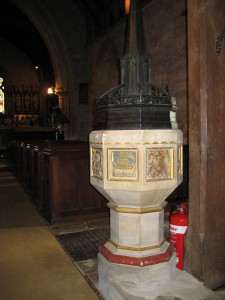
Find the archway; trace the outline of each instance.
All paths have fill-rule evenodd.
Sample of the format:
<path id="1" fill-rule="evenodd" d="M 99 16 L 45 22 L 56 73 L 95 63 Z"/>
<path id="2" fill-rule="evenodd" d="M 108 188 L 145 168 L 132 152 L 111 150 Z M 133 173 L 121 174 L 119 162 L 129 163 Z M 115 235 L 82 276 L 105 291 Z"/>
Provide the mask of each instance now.
<path id="1" fill-rule="evenodd" d="M 73 90 L 72 85 L 73 79 L 70 60 L 69 59 L 68 48 L 67 50 L 65 40 L 64 38 L 52 17 L 51 11 L 49 9 L 47 5 L 38 1 L 27 1 L 13 0 L 13 3 L 26 15 L 37 30 L 40 34 L 49 52 L 49 53 L 54 71 L 55 83 L 56 90 L 59 96 L 59 104 L 62 109 L 66 115 L 70 118 L 72 117 L 69 105 L 70 101 L 70 97 L 72 100 L 73 94 Z M 43 85 L 43 93 L 47 87 Z M 66 135 L 69 136 L 69 130 L 67 129 Z"/>

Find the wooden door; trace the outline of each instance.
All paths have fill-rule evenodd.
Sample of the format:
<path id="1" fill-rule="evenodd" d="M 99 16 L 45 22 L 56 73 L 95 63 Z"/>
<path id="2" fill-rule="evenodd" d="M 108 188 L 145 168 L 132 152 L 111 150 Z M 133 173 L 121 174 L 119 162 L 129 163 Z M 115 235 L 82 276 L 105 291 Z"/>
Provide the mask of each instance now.
<path id="1" fill-rule="evenodd" d="M 224 175 L 225 165 L 225 0 L 187 0 L 188 18 L 188 59 L 189 123 L 189 161 L 190 165 L 189 176 L 189 224 L 186 241 L 185 253 L 185 269 L 204 282 L 206 286 L 215 289 L 225 285 L 225 179 Z"/>

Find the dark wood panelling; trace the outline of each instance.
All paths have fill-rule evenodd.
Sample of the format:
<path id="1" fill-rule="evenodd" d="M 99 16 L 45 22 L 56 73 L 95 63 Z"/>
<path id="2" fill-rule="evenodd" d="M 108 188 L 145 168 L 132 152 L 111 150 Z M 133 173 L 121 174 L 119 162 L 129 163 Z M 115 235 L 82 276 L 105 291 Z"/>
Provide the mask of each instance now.
<path id="1" fill-rule="evenodd" d="M 17 173 L 16 173 L 24 188 L 29 194 L 40 212 L 51 224 L 69 216 L 75 216 L 79 214 L 85 214 L 93 212 L 99 212 L 107 210 L 105 198 L 90 184 L 89 177 L 89 145 L 87 141 L 64 141 L 36 140 L 38 141 L 20 142 L 11 141 L 11 153 L 13 161 L 19 158 L 19 165 L 13 163 L 16 167 Z"/>
<path id="2" fill-rule="evenodd" d="M 45 168 L 43 176 L 44 176 L 44 187 L 43 213 L 49 221 L 51 223 L 55 222 L 59 219 L 68 216 L 91 212 L 103 211 L 106 207 L 106 199 L 92 187 L 89 181 L 89 151 L 87 146 L 75 149 L 54 149 L 45 152 L 44 156 Z"/>
<path id="3" fill-rule="evenodd" d="M 190 0 L 188 3 L 188 22 L 189 90 L 189 114 L 190 168 L 189 221 L 186 248 L 186 270 L 190 272 L 203 281 L 209 287 L 214 289 L 225 285 L 225 236 L 224 232 L 225 224 L 225 191 L 224 174 L 225 162 L 224 158 L 225 150 L 224 134 L 225 126 L 224 118 L 225 112 L 225 52 L 223 47 L 220 57 L 216 53 L 216 39 L 218 34 L 224 32 L 225 28 L 225 3 L 221 0 L 218 1 L 214 0 L 208 1 L 204 0 L 198 1 Z"/>

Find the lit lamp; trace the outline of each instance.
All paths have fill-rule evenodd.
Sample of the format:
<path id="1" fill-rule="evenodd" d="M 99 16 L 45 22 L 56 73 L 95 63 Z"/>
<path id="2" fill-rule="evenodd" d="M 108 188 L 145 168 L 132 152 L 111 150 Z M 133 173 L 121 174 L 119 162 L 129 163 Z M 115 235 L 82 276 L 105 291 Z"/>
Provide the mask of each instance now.
<path id="1" fill-rule="evenodd" d="M 52 87 L 49 87 L 47 91 L 47 103 L 49 112 L 53 112 L 52 111 L 54 107 L 58 107 L 58 95 L 53 91 L 56 90 Z"/>
<path id="2" fill-rule="evenodd" d="M 48 93 L 49 94 L 53 94 L 53 88 L 52 87 L 48 88 L 47 94 Z"/>

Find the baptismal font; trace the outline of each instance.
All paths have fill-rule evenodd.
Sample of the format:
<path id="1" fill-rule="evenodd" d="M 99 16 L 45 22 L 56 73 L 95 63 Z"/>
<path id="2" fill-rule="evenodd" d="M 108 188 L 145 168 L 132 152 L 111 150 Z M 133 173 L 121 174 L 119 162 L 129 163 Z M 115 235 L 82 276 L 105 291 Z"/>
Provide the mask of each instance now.
<path id="1" fill-rule="evenodd" d="M 108 206 L 110 210 L 110 239 L 103 245 L 99 246 L 98 262 L 99 288 L 106 299 L 123 299 L 119 286 L 129 283 L 131 287 L 145 287 L 158 280 L 164 280 L 174 277 L 176 257 L 173 245 L 164 238 L 164 209 L 167 204 L 165 200 L 183 180 L 183 165 L 182 161 L 183 137 L 182 133 L 178 128 L 176 120 L 176 100 L 170 93 L 169 88 L 164 91 L 150 84 L 150 76 L 151 72 L 150 59 L 146 52 L 140 0 L 131 0 L 127 34 L 125 55 L 121 59 L 121 84 L 108 91 L 98 98 L 95 112 L 96 118 L 96 128 L 90 135 L 90 182 L 108 201 Z"/>

